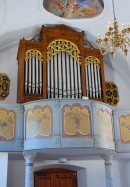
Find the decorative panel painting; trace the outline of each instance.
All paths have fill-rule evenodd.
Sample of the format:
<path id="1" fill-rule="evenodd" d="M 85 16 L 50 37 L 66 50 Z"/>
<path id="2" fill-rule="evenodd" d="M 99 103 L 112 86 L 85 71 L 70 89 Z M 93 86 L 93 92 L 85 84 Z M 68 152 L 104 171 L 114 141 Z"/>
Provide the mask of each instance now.
<path id="1" fill-rule="evenodd" d="M 121 141 L 124 143 L 130 143 L 130 114 L 127 114 L 129 115 L 123 116 L 123 115 L 119 117 L 120 132 Z"/>
<path id="2" fill-rule="evenodd" d="M 75 19 L 88 18 L 92 18 L 97 16 L 101 14 L 103 10 L 104 6 L 104 4 L 103 0 L 55 0 L 47 1 L 49 0 L 44 0 L 44 1 L 43 5 L 46 10 L 51 13 L 57 16 L 69 19 Z"/>
<path id="3" fill-rule="evenodd" d="M 109 138 L 107 139 L 113 140 L 113 136 L 112 123 L 112 117 L 111 113 L 110 113 L 106 110 L 99 109 L 98 112 L 98 123 L 100 136 L 104 138 Z"/>
<path id="4" fill-rule="evenodd" d="M 15 133 L 16 119 L 16 115 L 14 111 L 10 110 L 9 111 L 5 109 L 1 108 L 0 109 L 0 141 L 11 141 L 15 139 Z"/>
<path id="5" fill-rule="evenodd" d="M 0 100 L 4 100 L 9 94 L 10 81 L 8 77 L 5 73 L 0 73 Z"/>
<path id="6" fill-rule="evenodd" d="M 28 109 L 26 113 L 26 139 L 31 138 L 40 138 L 51 137 L 52 135 L 52 111 L 50 107 L 48 106 L 43 107 L 39 106 L 37 106 L 32 109 Z"/>
<path id="7" fill-rule="evenodd" d="M 106 102 L 112 106 L 116 106 L 118 104 L 119 100 L 119 94 L 117 85 L 113 82 L 109 82 L 107 81 L 105 82 L 106 90 Z"/>
<path id="8" fill-rule="evenodd" d="M 69 105 L 65 105 L 62 110 L 63 126 L 63 137 L 83 137 L 85 136 L 90 137 L 91 135 L 91 130 L 90 115 L 90 111 L 88 107 L 86 106 L 80 106 L 79 104 L 75 104 L 71 106 Z"/>

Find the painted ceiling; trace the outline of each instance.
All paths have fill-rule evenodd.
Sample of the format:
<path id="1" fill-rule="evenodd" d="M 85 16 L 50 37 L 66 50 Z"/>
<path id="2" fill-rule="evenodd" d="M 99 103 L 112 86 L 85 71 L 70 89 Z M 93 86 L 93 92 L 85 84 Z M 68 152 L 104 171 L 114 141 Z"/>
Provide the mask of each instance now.
<path id="1" fill-rule="evenodd" d="M 104 8 L 104 5 L 103 0 L 51 0 L 53 1 L 44 0 L 44 1 L 43 5 L 46 10 L 51 13 L 55 15 L 63 18 L 72 19 L 92 18 L 97 16 L 101 14 Z"/>

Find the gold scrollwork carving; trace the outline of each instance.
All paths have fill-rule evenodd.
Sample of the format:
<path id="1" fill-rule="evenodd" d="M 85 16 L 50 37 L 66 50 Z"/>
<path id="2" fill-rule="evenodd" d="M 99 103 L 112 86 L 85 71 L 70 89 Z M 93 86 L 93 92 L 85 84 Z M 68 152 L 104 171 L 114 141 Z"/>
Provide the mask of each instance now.
<path id="1" fill-rule="evenodd" d="M 55 40 L 48 45 L 47 50 L 47 62 L 52 59 L 52 57 L 60 53 L 61 52 L 65 52 L 67 53 L 73 58 L 80 64 L 81 64 L 81 61 L 80 52 L 76 45 L 73 43 L 67 40 L 62 39 L 59 39 Z"/>
<path id="2" fill-rule="evenodd" d="M 27 51 L 26 50 L 25 57 L 25 61 L 26 61 L 31 58 L 34 57 L 35 57 L 42 62 L 43 62 L 43 56 L 41 52 L 37 50 L 32 49 Z"/>
<path id="3" fill-rule="evenodd" d="M 9 94 L 10 81 L 8 77 L 5 73 L 0 73 L 0 100 L 4 100 Z"/>
<path id="4" fill-rule="evenodd" d="M 85 58 L 85 64 L 88 65 L 92 63 L 95 64 L 99 69 L 100 67 L 100 62 L 98 58 L 97 60 L 97 58 L 93 56 L 89 56 Z"/>

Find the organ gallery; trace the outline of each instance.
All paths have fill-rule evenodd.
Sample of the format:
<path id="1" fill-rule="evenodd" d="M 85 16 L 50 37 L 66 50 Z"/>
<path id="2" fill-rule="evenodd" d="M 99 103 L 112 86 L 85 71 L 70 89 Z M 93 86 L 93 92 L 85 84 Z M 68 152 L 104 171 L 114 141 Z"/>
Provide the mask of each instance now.
<path id="1" fill-rule="evenodd" d="M 103 59 L 98 49 L 95 49 L 90 42 L 84 39 L 85 32 L 78 32 L 75 30 L 64 25 L 60 25 L 56 26 L 42 26 L 40 33 L 30 40 L 26 40 L 24 39 L 20 40 L 18 54 L 18 62 L 19 66 L 18 75 L 18 95 L 17 99 L 18 103 L 22 103 L 30 101 L 42 99 L 59 98 L 79 98 L 86 97 L 90 99 L 105 102 L 106 100 L 105 80 L 104 75 Z"/>

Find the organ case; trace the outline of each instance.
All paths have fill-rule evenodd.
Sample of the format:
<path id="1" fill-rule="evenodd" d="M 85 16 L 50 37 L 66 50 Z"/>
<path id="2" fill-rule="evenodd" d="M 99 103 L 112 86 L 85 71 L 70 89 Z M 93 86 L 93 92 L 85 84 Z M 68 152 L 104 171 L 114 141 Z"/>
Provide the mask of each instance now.
<path id="1" fill-rule="evenodd" d="M 24 103 L 30 101 L 42 99 L 57 98 L 82 98 L 82 96 L 86 96 L 90 99 L 96 100 L 100 101 L 105 102 L 106 98 L 105 93 L 105 87 L 104 74 L 103 59 L 98 49 L 96 49 L 92 46 L 90 42 L 84 40 L 84 32 L 78 32 L 64 25 L 60 25 L 48 27 L 42 26 L 40 34 L 35 37 L 31 40 L 26 40 L 24 39 L 20 40 L 18 54 L 18 95 L 17 99 L 18 103 Z"/>

